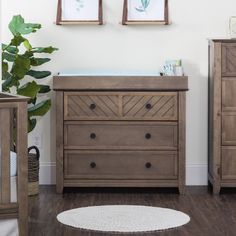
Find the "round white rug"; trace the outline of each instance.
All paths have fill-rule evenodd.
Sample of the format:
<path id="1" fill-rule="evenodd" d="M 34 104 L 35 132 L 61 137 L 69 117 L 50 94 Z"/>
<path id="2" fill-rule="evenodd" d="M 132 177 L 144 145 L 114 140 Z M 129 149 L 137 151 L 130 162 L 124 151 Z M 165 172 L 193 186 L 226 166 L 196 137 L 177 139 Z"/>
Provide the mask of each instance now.
<path id="1" fill-rule="evenodd" d="M 151 207 L 146 206 L 124 205 L 105 205 L 103 206 L 95 206 L 79 208 L 66 211 L 60 213 L 57 217 L 58 221 L 65 225 L 81 229 L 106 232 L 122 232 L 124 233 L 157 231 L 170 229 L 178 227 L 188 223 L 190 221 L 190 217 L 184 213 L 179 211 L 174 210 L 165 208 Z"/>

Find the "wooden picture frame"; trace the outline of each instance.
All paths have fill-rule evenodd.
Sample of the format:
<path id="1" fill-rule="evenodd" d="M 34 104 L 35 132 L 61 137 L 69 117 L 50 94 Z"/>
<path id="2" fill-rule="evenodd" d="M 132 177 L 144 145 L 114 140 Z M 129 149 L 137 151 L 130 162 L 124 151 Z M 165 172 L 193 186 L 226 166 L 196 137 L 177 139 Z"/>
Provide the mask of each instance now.
<path id="1" fill-rule="evenodd" d="M 168 0 L 148 0 L 144 1 L 140 0 L 124 0 L 123 11 L 122 25 L 147 24 L 167 25 L 169 24 L 168 9 Z"/>
<path id="2" fill-rule="evenodd" d="M 73 25 L 82 24 L 89 24 L 102 25 L 103 23 L 102 1 L 103 0 L 58 0 L 56 25 L 70 25 L 75 24 Z"/>

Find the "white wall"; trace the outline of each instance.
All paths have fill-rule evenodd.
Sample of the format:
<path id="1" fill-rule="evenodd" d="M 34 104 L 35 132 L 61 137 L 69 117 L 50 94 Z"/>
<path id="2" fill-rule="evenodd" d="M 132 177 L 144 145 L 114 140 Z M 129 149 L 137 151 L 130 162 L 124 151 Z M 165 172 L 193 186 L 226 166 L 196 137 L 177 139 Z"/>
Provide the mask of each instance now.
<path id="1" fill-rule="evenodd" d="M 42 0 L 38 1 L 26 0 L 3 0 L 2 5 L 3 20 L 1 22 L 3 41 L 8 41 L 10 37 L 7 26 L 13 14 L 20 14 L 29 22 L 39 22 L 44 26 L 39 32 L 31 37 L 32 45 L 52 45 L 61 49 L 52 56 L 52 62 L 44 67 L 55 73 L 64 70 L 109 71 L 153 71 L 158 70 L 166 59 L 182 58 L 186 74 L 189 78 L 189 91 L 187 97 L 187 185 L 207 184 L 207 83 L 208 65 L 207 38 L 228 37 L 228 25 L 229 17 L 236 14 L 236 0 L 225 1 L 219 0 L 178 0 L 169 0 L 170 18 L 173 23 L 169 26 L 123 26 L 119 24 L 122 14 L 123 0 L 103 0 L 105 25 L 101 26 L 56 26 L 55 23 L 57 0 Z M 34 134 L 39 133 L 43 136 L 41 167 L 41 183 L 49 183 L 55 180 L 55 152 L 54 125 L 54 107 L 51 113 L 41 120 Z M 50 78 L 47 83 L 52 83 Z"/>

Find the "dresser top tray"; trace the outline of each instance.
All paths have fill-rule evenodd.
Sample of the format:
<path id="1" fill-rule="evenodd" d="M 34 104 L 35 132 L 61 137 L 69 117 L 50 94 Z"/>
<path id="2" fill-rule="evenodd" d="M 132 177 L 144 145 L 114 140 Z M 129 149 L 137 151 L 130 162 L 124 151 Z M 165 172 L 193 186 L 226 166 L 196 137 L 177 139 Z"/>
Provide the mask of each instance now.
<path id="1" fill-rule="evenodd" d="M 84 91 L 82 90 L 93 91 L 100 90 L 107 91 L 105 90 L 114 91 L 125 90 L 130 91 L 134 90 L 147 91 L 184 91 L 188 90 L 188 76 L 99 76 L 65 76 L 59 75 L 53 77 L 53 90 L 67 90 L 71 91 L 75 90 L 79 90 Z"/>
<path id="2" fill-rule="evenodd" d="M 209 42 L 213 42 L 228 43 L 236 43 L 236 38 L 216 38 L 214 39 L 208 39 Z"/>

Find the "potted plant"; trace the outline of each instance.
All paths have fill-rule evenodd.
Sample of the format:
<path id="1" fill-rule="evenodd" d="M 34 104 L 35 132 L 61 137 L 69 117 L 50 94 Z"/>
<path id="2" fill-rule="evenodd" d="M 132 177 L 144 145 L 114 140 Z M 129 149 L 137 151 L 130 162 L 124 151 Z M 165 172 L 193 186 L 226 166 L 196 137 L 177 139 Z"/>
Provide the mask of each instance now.
<path id="1" fill-rule="evenodd" d="M 8 44 L 2 44 L 2 78 L 3 82 L 2 87 L 2 91 L 13 93 L 19 95 L 30 97 L 28 104 L 28 132 L 33 131 L 37 123 L 37 118 L 45 115 L 49 110 L 51 106 L 51 102 L 50 98 L 44 98 L 50 91 L 50 86 L 42 83 L 42 79 L 43 79 L 51 75 L 51 71 L 46 71 L 36 70 L 36 68 L 52 60 L 38 55 L 50 54 L 59 49 L 50 46 L 48 47 L 33 47 L 29 41 L 25 36 L 36 32 L 41 28 L 41 24 L 29 23 L 25 23 L 24 18 L 20 15 L 15 15 L 9 23 L 8 27 L 13 36 L 11 40 Z M 39 159 L 39 151 L 37 147 L 30 147 L 29 150 L 35 149 L 37 154 L 29 154 L 29 191 L 30 195 L 37 194 L 38 192 L 38 181 Z"/>

